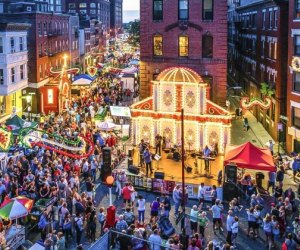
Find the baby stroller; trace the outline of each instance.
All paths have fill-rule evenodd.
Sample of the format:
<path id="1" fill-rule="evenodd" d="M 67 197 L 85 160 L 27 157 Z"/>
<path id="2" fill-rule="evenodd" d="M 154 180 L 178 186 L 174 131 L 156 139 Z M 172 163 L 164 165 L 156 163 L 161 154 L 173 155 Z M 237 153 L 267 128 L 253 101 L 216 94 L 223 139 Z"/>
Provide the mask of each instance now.
<path id="1" fill-rule="evenodd" d="M 167 239 L 175 233 L 175 229 L 169 219 L 169 218 L 163 215 L 163 216 L 160 217 L 158 223 L 159 227 L 161 230 L 161 236 L 163 239 Z"/>

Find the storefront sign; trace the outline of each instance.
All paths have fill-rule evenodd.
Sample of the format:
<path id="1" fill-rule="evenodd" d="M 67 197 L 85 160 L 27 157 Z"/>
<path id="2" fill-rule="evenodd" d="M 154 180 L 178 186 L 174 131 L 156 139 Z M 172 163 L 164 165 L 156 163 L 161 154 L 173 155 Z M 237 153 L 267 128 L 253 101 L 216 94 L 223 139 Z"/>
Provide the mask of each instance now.
<path id="1" fill-rule="evenodd" d="M 131 117 L 131 115 L 130 108 L 128 107 L 112 106 L 111 105 L 110 110 L 112 116 L 125 117 Z"/>

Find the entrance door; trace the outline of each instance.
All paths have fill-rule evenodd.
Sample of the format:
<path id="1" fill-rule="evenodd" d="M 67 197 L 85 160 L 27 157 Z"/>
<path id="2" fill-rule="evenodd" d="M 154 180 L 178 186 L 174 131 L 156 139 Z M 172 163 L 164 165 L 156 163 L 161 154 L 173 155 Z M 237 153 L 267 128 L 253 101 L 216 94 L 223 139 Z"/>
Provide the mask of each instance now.
<path id="1" fill-rule="evenodd" d="M 300 141 L 299 141 L 295 139 L 294 140 L 294 150 L 293 151 L 298 153 L 299 151 L 300 153 Z"/>

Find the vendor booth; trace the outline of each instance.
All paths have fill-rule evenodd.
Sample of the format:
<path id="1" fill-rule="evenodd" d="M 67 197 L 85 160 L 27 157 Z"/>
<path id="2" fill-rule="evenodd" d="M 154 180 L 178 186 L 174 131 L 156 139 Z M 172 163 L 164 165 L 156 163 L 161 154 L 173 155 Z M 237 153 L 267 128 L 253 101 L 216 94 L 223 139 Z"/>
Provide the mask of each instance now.
<path id="1" fill-rule="evenodd" d="M 271 153 L 268 149 L 256 147 L 256 146 L 249 142 L 248 142 L 238 146 L 227 146 L 225 151 L 224 164 L 225 168 L 224 183 L 223 185 L 224 189 L 224 200 L 230 200 L 239 196 L 250 196 L 251 194 L 247 189 L 255 184 L 255 189 L 260 193 L 267 196 L 270 195 L 266 191 L 262 186 L 262 181 L 265 175 L 262 171 L 272 172 L 276 172 L 276 167 L 273 160 Z M 248 173 L 244 172 L 248 168 Z M 253 173 L 256 173 L 254 178 Z"/>

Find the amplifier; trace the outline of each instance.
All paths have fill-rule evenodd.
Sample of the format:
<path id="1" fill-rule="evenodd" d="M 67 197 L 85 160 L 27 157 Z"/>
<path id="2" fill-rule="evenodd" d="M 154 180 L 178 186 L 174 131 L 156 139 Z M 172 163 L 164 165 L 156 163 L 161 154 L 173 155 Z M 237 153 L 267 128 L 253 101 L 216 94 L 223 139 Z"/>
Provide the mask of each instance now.
<path id="1" fill-rule="evenodd" d="M 164 179 L 164 174 L 165 176 L 164 172 L 155 172 L 154 174 L 154 178 L 157 179 Z"/>
<path id="2" fill-rule="evenodd" d="M 139 173 L 139 168 L 135 166 L 131 165 L 128 165 L 128 171 L 131 173 L 138 175 Z"/>

